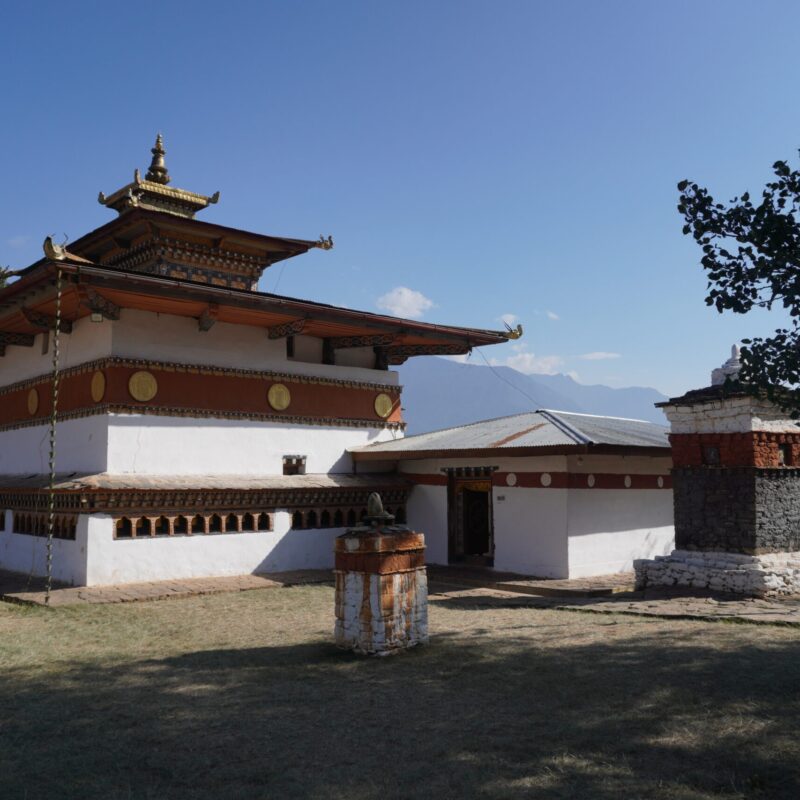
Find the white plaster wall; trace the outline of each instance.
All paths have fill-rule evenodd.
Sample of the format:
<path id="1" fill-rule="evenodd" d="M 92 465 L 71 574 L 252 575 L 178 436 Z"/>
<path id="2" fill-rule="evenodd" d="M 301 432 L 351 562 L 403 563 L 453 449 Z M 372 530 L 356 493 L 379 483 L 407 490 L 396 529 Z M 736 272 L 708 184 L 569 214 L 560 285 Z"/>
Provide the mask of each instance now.
<path id="1" fill-rule="evenodd" d="M 335 361 L 337 365 L 344 366 L 363 367 L 361 368 L 372 369 L 375 362 L 375 353 L 373 347 L 362 347 L 360 348 L 350 348 L 340 349 L 335 351 Z"/>
<path id="2" fill-rule="evenodd" d="M 170 417 L 150 415 L 111 415 L 109 419 L 108 444 L 108 472 L 116 473 L 178 474 L 182 475 L 205 474 L 282 475 L 282 456 L 288 454 L 307 455 L 306 473 L 352 472 L 352 460 L 345 448 L 389 439 L 401 433 L 380 428 L 332 428 L 241 420 Z"/>
<path id="3" fill-rule="evenodd" d="M 673 493 L 668 489 L 570 489 L 568 501 L 569 578 L 607 574 L 632 570 L 634 559 L 649 558 L 671 552 L 674 546 Z"/>
<path id="4" fill-rule="evenodd" d="M 567 518 L 567 502 L 568 490 L 513 487 L 495 487 L 493 491 L 494 511 L 495 569 L 509 571 L 541 577 L 564 578 L 568 575 Z"/>
<path id="5" fill-rule="evenodd" d="M 426 547 L 425 559 L 426 563 L 446 565 L 448 561 L 448 533 L 447 486 L 435 486 L 417 485 L 411 491 L 407 505 L 407 524 L 414 530 L 424 534 Z"/>
<path id="6" fill-rule="evenodd" d="M 157 580 L 234 575 L 302 569 L 328 569 L 333 567 L 333 540 L 345 529 L 305 530 L 291 531 L 291 516 L 286 510 L 274 513 L 274 531 L 268 532 L 203 535 L 155 538 L 140 540 L 132 539 L 114 540 L 113 535 L 114 520 L 110 517 L 99 515 L 92 517 L 89 528 L 87 578 L 87 585 L 108 585 Z"/>
<path id="7" fill-rule="evenodd" d="M 46 538 L 12 533 L 13 513 L 7 510 L 6 515 L 5 531 L 0 532 L 0 568 L 16 572 L 38 576 L 46 576 Z M 87 541 L 89 517 L 79 516 L 75 541 L 57 539 L 53 539 L 52 575 L 54 580 L 74 585 L 84 585 L 86 581 L 86 565 Z"/>
<path id="8" fill-rule="evenodd" d="M 107 464 L 108 416 L 93 416 L 59 422 L 56 431 L 56 460 L 58 473 L 83 472 L 104 472 Z M 41 474 L 49 472 L 49 427 L 44 425 L 0 431 L 0 474 Z"/>
<path id="9" fill-rule="evenodd" d="M 299 360 L 299 356 L 317 361 L 321 358 L 321 341 L 312 337 L 296 336 L 295 345 L 298 360 L 287 360 L 285 339 L 270 340 L 264 328 L 218 323 L 206 332 L 199 332 L 196 320 L 188 318 L 123 308 L 119 320 L 113 323 L 112 353 L 116 356 L 243 369 L 268 371 L 273 370 L 294 374 L 395 385 L 399 383 L 398 372 L 369 369 L 358 366 L 326 365 Z M 315 348 L 320 349 L 318 359 Z"/>
<path id="10" fill-rule="evenodd" d="M 728 433 L 758 431 L 785 432 L 797 433 L 800 429 L 800 424 L 792 419 L 771 402 L 749 397 L 737 397 L 694 405 L 672 405 L 663 407 L 673 433 Z"/>
<path id="11" fill-rule="evenodd" d="M 62 369 L 78 365 L 110 355 L 112 338 L 112 323 L 106 320 L 101 323 L 92 323 L 88 317 L 75 322 L 72 334 L 61 334 L 60 339 L 60 355 L 59 362 Z M 0 386 L 6 386 L 22 380 L 49 374 L 52 369 L 52 335 L 48 354 L 41 354 L 43 334 L 38 334 L 32 347 L 7 346 L 5 357 L 0 358 Z"/>

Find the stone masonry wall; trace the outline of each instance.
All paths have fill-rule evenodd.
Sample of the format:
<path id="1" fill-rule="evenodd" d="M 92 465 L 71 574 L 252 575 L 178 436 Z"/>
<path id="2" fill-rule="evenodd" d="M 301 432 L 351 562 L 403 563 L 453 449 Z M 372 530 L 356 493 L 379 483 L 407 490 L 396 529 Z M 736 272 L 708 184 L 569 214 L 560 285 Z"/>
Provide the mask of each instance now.
<path id="1" fill-rule="evenodd" d="M 758 597 L 800 594 L 800 552 L 753 556 L 731 553 L 676 550 L 669 555 L 635 561 L 636 587 L 639 591 L 650 587 L 674 587 L 699 589 Z"/>
<path id="2" fill-rule="evenodd" d="M 757 471 L 755 486 L 756 506 L 756 552 L 787 552 L 800 551 L 800 469 L 771 469 Z"/>
<path id="3" fill-rule="evenodd" d="M 777 469 L 701 467 L 683 467 L 673 469 L 676 549 L 722 551 L 747 554 L 800 551 L 800 469 Z"/>
<path id="4" fill-rule="evenodd" d="M 751 553 L 756 549 L 755 532 L 756 505 L 753 469 L 747 468 L 740 469 L 704 467 L 673 468 L 673 487 L 676 548 L 680 550 L 712 550 Z"/>

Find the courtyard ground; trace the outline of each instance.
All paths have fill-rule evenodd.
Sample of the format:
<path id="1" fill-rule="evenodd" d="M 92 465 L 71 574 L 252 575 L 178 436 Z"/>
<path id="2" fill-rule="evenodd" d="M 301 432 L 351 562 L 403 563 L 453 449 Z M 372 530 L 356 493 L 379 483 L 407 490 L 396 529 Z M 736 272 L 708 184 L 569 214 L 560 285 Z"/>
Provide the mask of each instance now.
<path id="1" fill-rule="evenodd" d="M 452 592 L 431 601 L 431 645 L 388 659 L 363 659 L 339 651 L 331 645 L 333 590 L 324 584 L 149 602 L 45 608 L 0 603 L 0 796 L 3 800 L 151 798 L 494 798 L 796 798 L 800 791 L 800 630 L 793 627 L 587 613 L 532 606 L 519 599 L 472 591 Z"/>

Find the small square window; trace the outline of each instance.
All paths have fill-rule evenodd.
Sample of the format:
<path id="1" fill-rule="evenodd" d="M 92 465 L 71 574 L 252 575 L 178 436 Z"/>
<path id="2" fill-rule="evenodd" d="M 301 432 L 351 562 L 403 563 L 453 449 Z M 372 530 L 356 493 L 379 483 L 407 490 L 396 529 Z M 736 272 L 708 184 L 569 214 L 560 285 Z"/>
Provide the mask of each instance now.
<path id="1" fill-rule="evenodd" d="M 720 454 L 719 447 L 715 446 L 703 446 L 703 464 L 709 466 L 720 466 Z"/>
<path id="2" fill-rule="evenodd" d="M 792 466 L 793 461 L 792 454 L 792 448 L 791 444 L 779 444 L 778 459 L 779 466 Z"/>
<path id="3" fill-rule="evenodd" d="M 302 475 L 306 474 L 306 456 L 302 455 L 285 455 L 283 458 L 283 475 Z"/>

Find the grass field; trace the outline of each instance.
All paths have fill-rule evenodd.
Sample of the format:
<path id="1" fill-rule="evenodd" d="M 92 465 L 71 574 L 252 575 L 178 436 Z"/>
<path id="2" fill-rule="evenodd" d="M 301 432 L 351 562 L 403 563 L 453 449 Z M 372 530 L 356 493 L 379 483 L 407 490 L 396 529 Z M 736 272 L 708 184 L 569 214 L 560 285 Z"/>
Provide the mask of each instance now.
<path id="1" fill-rule="evenodd" d="M 333 592 L 328 586 L 308 586 L 157 602 L 48 610 L 0 604 L 0 796 L 1 800 L 153 798 L 529 798 L 797 798 L 800 794 L 800 632 L 786 628 L 573 613 L 508 606 L 501 599 L 465 597 L 431 603 L 431 645 L 393 658 L 363 660 L 331 646 Z"/>

